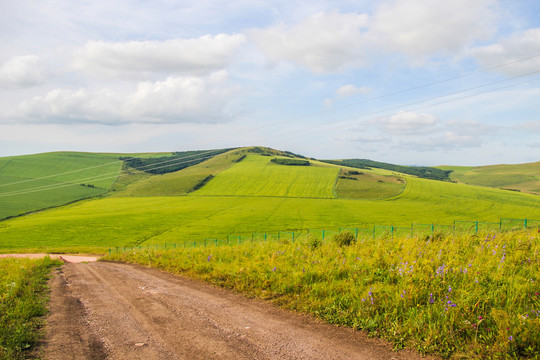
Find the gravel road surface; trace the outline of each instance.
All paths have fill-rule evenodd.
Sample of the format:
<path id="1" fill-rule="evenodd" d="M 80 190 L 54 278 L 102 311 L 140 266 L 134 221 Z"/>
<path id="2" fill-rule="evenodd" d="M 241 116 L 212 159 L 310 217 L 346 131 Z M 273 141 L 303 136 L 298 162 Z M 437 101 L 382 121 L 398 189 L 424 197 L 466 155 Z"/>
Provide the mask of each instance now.
<path id="1" fill-rule="evenodd" d="M 164 273 L 154 269 L 133 265 L 104 262 L 65 263 L 50 281 L 51 296 L 46 338 L 41 347 L 41 353 L 44 358 L 53 360 L 74 359 L 254 359 L 426 359 L 411 351 L 392 352 L 390 345 L 380 340 L 370 339 L 363 333 L 322 323 L 308 316 L 300 315 L 274 307 L 262 301 L 245 298 L 232 292 L 193 280 Z"/>

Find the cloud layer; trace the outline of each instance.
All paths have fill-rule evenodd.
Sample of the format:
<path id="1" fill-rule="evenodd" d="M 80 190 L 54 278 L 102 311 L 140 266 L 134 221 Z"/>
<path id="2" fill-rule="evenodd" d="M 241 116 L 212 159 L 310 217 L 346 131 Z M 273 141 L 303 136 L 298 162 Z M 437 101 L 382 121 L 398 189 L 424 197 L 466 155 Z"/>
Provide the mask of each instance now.
<path id="1" fill-rule="evenodd" d="M 191 39 L 174 39 L 162 41 L 139 41 L 119 42 L 89 41 L 75 53 L 74 64 L 75 69 L 82 70 L 93 75 L 120 77 L 134 77 L 138 79 L 153 73 L 168 74 L 174 74 L 205 75 L 224 68 L 228 65 L 238 47 L 245 43 L 245 36 L 241 34 L 233 35 L 219 34 L 214 36 L 208 35 Z"/>
<path id="2" fill-rule="evenodd" d="M 81 89 L 73 91 L 64 89 L 55 89 L 42 96 L 38 96 L 23 102 L 19 107 L 16 117 L 22 121 L 27 118 L 29 122 L 42 123 L 62 123 L 66 124 L 87 123 L 98 123 L 112 125 L 135 123 L 213 123 L 225 121 L 229 118 L 226 108 L 233 95 L 240 89 L 227 84 L 228 74 L 224 71 L 213 73 L 206 77 L 169 77 L 163 81 L 151 82 L 140 82 L 135 91 L 128 93 L 120 92 L 104 89 L 95 90 Z"/>

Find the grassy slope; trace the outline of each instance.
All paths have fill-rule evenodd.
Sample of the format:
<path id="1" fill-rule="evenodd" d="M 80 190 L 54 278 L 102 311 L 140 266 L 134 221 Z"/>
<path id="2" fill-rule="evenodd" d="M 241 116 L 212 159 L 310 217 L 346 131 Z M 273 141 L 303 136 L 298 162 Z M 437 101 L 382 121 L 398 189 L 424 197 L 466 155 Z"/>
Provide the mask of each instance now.
<path id="1" fill-rule="evenodd" d="M 241 156 L 242 150 L 233 150 L 226 153 L 218 155 L 204 162 L 184 169 L 179 171 L 162 175 L 148 176 L 141 176 L 140 173 L 134 172 L 134 177 L 140 176 L 141 180 L 116 193 L 115 196 L 169 196 L 184 195 L 191 191 L 195 185 L 210 175 L 215 175 L 233 165 L 235 161 Z"/>
<path id="2" fill-rule="evenodd" d="M 118 155 L 108 154 L 72 153 L 63 152 L 0 158 L 0 219 L 10 216 L 63 204 L 73 201 L 102 194 L 110 189 L 121 167 L 121 162 L 117 160 Z M 57 187 L 44 191 L 31 191 L 52 187 Z M 90 184 L 95 187 L 80 186 L 81 183 Z M 26 192 L 22 194 L 11 195 L 18 192 Z"/>
<path id="3" fill-rule="evenodd" d="M 525 192 L 540 194 L 540 162 L 514 165 L 498 165 L 474 167 L 446 166 L 439 166 L 437 167 L 446 170 L 454 170 L 450 175 L 451 179 L 461 183 L 500 188 L 516 189 Z"/>
<path id="4" fill-rule="evenodd" d="M 378 174 L 372 171 L 358 171 L 358 168 L 353 171 L 357 171 L 361 174 L 350 174 L 347 172 L 351 169 L 345 168 L 341 173 L 336 184 L 336 193 L 339 198 L 366 199 L 384 199 L 393 197 L 398 195 L 405 189 L 406 181 L 402 178 L 396 176 L 383 174 Z"/>
<path id="5" fill-rule="evenodd" d="M 408 177 L 406 190 L 396 197 L 383 201 L 369 200 L 246 196 L 192 195 L 173 197 L 131 197 L 90 200 L 0 223 L 0 248 L 18 248 L 62 246 L 118 246 L 130 244 L 177 242 L 188 240 L 201 240 L 205 238 L 224 238 L 229 234 L 245 234 L 295 229 L 335 229 L 340 226 L 365 227 L 373 224 L 410 226 L 411 222 L 451 224 L 454 220 L 476 220 L 497 222 L 501 217 L 540 219 L 540 203 L 537 196 L 495 189 L 434 181 Z M 244 167 L 250 164 L 249 156 L 245 160 Z M 207 185 L 220 178 L 221 173 Z M 234 166 L 242 166 L 242 161 Z M 267 161 L 269 157 L 261 157 Z"/>
<path id="6" fill-rule="evenodd" d="M 291 166 L 281 165 L 270 162 L 270 157 L 250 154 L 236 165 L 220 173 L 205 186 L 193 194 L 196 195 L 256 196 L 280 197 L 282 196 L 291 197 L 318 198 L 334 198 L 333 189 L 339 169 L 335 167 L 314 164 L 310 166 Z"/>

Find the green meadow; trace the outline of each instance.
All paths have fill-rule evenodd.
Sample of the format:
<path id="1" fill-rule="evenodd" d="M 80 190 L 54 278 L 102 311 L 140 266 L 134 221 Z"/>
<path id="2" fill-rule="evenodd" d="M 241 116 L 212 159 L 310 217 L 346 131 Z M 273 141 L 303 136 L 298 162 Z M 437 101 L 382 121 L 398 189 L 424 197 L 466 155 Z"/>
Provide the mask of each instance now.
<path id="1" fill-rule="evenodd" d="M 118 155 L 110 154 L 94 154 L 61 152 L 0 158 L 0 219 L 46 208 L 62 205 L 73 201 L 105 194 L 109 191 L 119 173 L 123 163 L 118 160 Z"/>
<path id="2" fill-rule="evenodd" d="M 453 180 L 461 183 L 514 190 L 536 194 L 540 194 L 540 161 L 533 163 L 512 165 L 496 165 L 472 167 L 456 166 L 438 166 L 444 170 L 453 170 L 449 177 Z"/>
<path id="3" fill-rule="evenodd" d="M 252 233 L 315 229 L 336 230 L 340 227 L 368 227 L 378 225 L 410 226 L 414 223 L 452 224 L 454 220 L 476 220 L 496 223 L 501 218 L 540 219 L 539 197 L 533 195 L 483 187 L 422 179 L 409 176 L 400 176 L 406 183 L 406 187 L 389 195 L 396 195 L 384 199 L 356 198 L 335 198 L 335 188 L 340 168 L 333 165 L 315 163 L 310 166 L 290 166 L 271 164 L 271 157 L 250 153 L 239 162 L 242 152 L 221 154 L 211 160 L 175 173 L 141 178 L 139 182 L 124 186 L 124 190 L 115 192 L 115 196 L 83 201 L 50 210 L 0 222 L 0 249 L 31 249 L 37 250 L 90 248 L 104 252 L 110 247 L 195 241 L 211 238 L 223 239 L 230 235 L 248 235 Z M 173 184 L 178 184 L 175 196 L 160 196 L 150 190 L 152 183 L 172 193 Z M 188 192 L 189 188 L 209 175 L 215 176 L 199 190 Z M 369 171 L 365 172 L 382 177 L 393 175 L 385 170 Z M 387 186 L 384 182 L 370 182 L 373 188 Z M 307 186 L 301 189 L 300 178 Z M 359 186 L 363 186 L 361 180 L 354 180 Z"/>

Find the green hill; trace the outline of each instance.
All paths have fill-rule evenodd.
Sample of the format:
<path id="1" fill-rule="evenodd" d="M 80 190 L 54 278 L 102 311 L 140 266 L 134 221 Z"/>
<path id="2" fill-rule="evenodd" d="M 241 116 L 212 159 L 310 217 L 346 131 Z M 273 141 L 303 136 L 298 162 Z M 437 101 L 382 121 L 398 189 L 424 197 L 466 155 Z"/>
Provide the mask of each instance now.
<path id="1" fill-rule="evenodd" d="M 535 194 L 540 194 L 540 162 L 512 165 L 498 165 L 471 167 L 455 166 L 437 166 L 443 170 L 453 170 L 450 174 L 451 180 L 461 183 L 498 188 Z"/>
<path id="2" fill-rule="evenodd" d="M 109 190 L 117 177 L 122 166 L 122 162 L 118 160 L 118 155 L 110 154 L 97 154 L 66 152 L 8 157 L 0 158 L 0 219 L 41 209 L 60 205 L 82 199 L 104 194 Z"/>
<path id="3" fill-rule="evenodd" d="M 50 248 L 90 246 L 105 248 L 115 246 L 196 241 L 208 238 L 226 238 L 229 234 L 248 235 L 254 232 L 270 232 L 305 229 L 336 229 L 340 227 L 369 227 L 375 224 L 384 225 L 409 226 L 413 223 L 429 223 L 450 224 L 455 220 L 475 220 L 495 222 L 504 217 L 540 219 L 540 200 L 538 196 L 511 191 L 431 180 L 397 174 L 382 169 L 360 170 L 309 160 L 309 166 L 290 166 L 273 163 L 271 159 L 284 156 L 279 152 L 255 152 L 251 149 L 238 149 L 224 153 L 197 165 L 164 175 L 151 175 L 131 170 L 131 175 L 123 176 L 116 182 L 114 196 L 86 201 L 0 222 L 0 248 Z M 117 187 L 122 178 L 126 182 Z"/>

